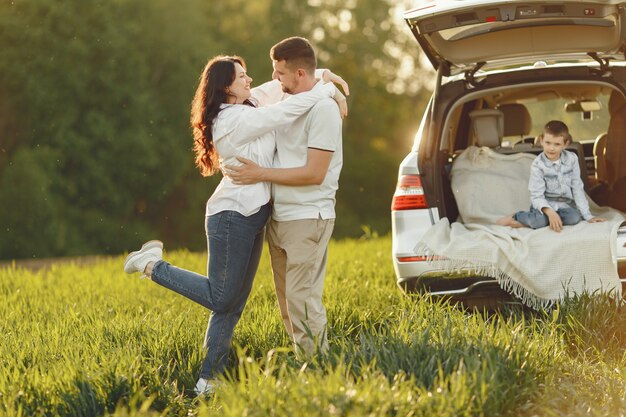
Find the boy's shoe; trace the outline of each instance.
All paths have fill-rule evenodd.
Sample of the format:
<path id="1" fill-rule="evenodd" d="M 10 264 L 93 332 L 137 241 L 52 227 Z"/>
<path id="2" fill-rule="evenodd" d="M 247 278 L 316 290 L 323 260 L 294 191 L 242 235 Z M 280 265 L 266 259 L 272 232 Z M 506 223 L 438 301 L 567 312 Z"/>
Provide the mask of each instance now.
<path id="1" fill-rule="evenodd" d="M 143 244 L 140 250 L 132 252 L 126 258 L 124 265 L 124 271 L 129 274 L 136 272 L 139 272 L 143 273 L 148 263 L 158 261 L 162 259 L 163 243 L 158 240 L 152 240 Z"/>
<path id="2" fill-rule="evenodd" d="M 212 395 L 215 391 L 217 389 L 218 383 L 216 380 L 208 380 L 203 378 L 199 378 L 195 387 L 194 390 L 197 396 L 202 396 L 200 395 L 208 396 Z"/>

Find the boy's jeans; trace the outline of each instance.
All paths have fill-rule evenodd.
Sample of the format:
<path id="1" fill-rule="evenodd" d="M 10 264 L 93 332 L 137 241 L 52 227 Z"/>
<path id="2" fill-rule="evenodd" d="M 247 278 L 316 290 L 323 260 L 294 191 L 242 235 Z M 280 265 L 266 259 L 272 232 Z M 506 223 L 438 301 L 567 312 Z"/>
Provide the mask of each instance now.
<path id="1" fill-rule="evenodd" d="M 549 222 L 547 215 L 531 206 L 530 211 L 521 211 L 514 214 L 513 218 L 519 222 L 533 229 L 536 229 L 548 226 Z M 574 225 L 578 223 L 582 220 L 582 216 L 577 208 L 568 207 L 557 210 L 558 214 L 562 220 L 563 225 Z"/>
<path id="2" fill-rule="evenodd" d="M 265 226 L 271 212 L 271 207 L 268 202 L 256 213 L 247 217 L 235 211 L 225 211 L 206 217 L 206 227 L 208 250 L 208 277 L 176 267 L 164 261 L 155 262 L 151 277 L 153 281 L 190 299 L 212 311 L 203 347 L 208 349 L 200 374 L 202 378 L 209 379 L 222 373 L 226 365 L 233 332 L 247 301 L 259 263 L 263 245 Z"/>

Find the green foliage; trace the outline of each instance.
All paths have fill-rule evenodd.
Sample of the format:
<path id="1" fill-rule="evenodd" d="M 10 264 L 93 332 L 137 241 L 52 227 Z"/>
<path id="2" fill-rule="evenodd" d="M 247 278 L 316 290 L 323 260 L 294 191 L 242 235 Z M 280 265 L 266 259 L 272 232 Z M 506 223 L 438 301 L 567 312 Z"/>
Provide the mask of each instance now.
<path id="1" fill-rule="evenodd" d="M 59 170 L 54 162 L 58 153 L 48 147 L 40 147 L 32 151 L 22 148 L 16 152 L 13 159 L 5 169 L 4 174 L 0 179 L 0 201 L 10 203 L 0 204 L 0 229 L 4 237 L 0 242 L 0 253 L 22 253 L 26 255 L 36 254 L 46 250 L 46 245 L 50 245 L 61 252 L 66 246 L 64 229 L 66 225 L 58 223 L 58 202 L 53 201 L 55 195 L 50 192 L 51 184 L 49 177 Z M 25 219 L 32 219 L 18 227 Z M 31 239 L 35 235 L 39 239 Z"/>
<path id="2" fill-rule="evenodd" d="M 265 252 L 249 302 L 233 338 L 239 347 L 233 351 L 224 383 L 213 398 L 195 399 L 192 391 L 204 355 L 201 346 L 209 313 L 205 309 L 147 280 L 126 276 L 122 270 L 122 257 L 99 258 L 96 262 L 59 264 L 34 272 L 13 266 L 0 268 L 0 411 L 0 415 L 15 416 L 248 416 L 408 416 L 626 416 L 626 356 L 623 352 L 626 329 L 622 323 L 626 308 L 602 297 L 579 297 L 550 312 L 529 316 L 515 310 L 489 316 L 464 311 L 422 296 L 403 296 L 396 286 L 389 261 L 390 239 L 372 237 L 366 240 L 331 241 L 324 301 L 328 310 L 330 353 L 299 362 L 293 354 L 276 305 L 268 256 Z M 205 270 L 206 256 L 184 251 L 171 251 L 165 257 L 178 266 L 197 271 Z"/>
<path id="3" fill-rule="evenodd" d="M 188 124 L 190 103 L 200 71 L 209 57 L 222 53 L 240 54 L 248 61 L 250 73 L 258 84 L 270 78 L 271 64 L 268 54 L 271 45 L 292 34 L 309 37 L 319 51 L 319 67 L 331 67 L 351 84 L 350 115 L 344 126 L 345 162 L 338 195 L 336 236 L 358 236 L 364 224 L 383 234 L 389 230 L 389 204 L 395 186 L 398 162 L 408 149 L 427 92 L 414 83 L 422 76 L 416 72 L 402 75 L 399 70 L 409 60 L 417 70 L 416 47 L 403 23 L 392 14 L 393 5 L 381 0 L 330 1 L 262 0 L 252 2 L 241 0 L 220 1 L 186 0 L 175 2 L 163 0 L 70 1 L 35 0 L 0 2 L 0 133 L 0 169 L 3 233 L 0 259 L 120 252 L 156 234 L 175 247 L 204 248 L 203 226 L 204 204 L 220 178 L 203 179 L 193 165 L 192 141 Z M 40 237 L 41 224 L 48 225 L 45 242 L 27 243 Z M 46 200 L 45 211 L 36 210 Z M 13 180 L 24 175 L 25 181 Z"/>
<path id="4" fill-rule="evenodd" d="M 181 28 L 186 17 L 193 17 L 192 12 L 170 21 L 163 12 L 168 2 L 153 2 L 147 9 L 134 2 L 91 2 L 88 8 L 85 2 L 74 1 L 60 3 L 40 0 L 31 2 L 3 2 L 0 6 L 0 47 L 5 52 L 0 59 L 0 78 L 8 112 L 3 115 L 6 159 L 0 168 L 2 177 L 28 175 L 27 171 L 42 169 L 37 164 L 23 164 L 18 152 L 35 152 L 42 147 L 51 151 L 32 155 L 45 167 L 48 179 L 43 196 L 52 201 L 51 210 L 32 213 L 11 224 L 7 240 L 38 239 L 38 233 L 29 233 L 43 222 L 64 230 L 65 237 L 27 248 L 23 245 L 2 253 L 3 257 L 36 256 L 121 250 L 120 243 L 140 241 L 154 219 L 150 218 L 152 207 L 162 201 L 181 177 L 188 159 L 187 106 L 198 68 L 190 60 L 199 54 L 186 47 L 187 53 L 176 57 L 175 51 L 188 40 Z M 42 195 L 34 189 L 13 190 L 24 194 L 17 200 L 3 198 L 7 210 L 28 214 Z"/>

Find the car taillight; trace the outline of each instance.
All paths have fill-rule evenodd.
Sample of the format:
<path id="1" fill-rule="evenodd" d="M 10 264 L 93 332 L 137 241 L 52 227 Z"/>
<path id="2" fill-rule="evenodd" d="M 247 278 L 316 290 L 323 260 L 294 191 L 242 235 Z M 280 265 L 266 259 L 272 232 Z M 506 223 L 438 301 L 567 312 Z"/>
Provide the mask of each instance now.
<path id="1" fill-rule="evenodd" d="M 398 210 L 423 209 L 428 207 L 421 181 L 420 175 L 402 175 L 399 180 L 392 201 L 391 210 Z"/>
<path id="2" fill-rule="evenodd" d="M 408 257 L 399 257 L 396 259 L 400 262 L 418 262 L 427 261 L 428 258 L 425 256 L 412 256 Z"/>
<path id="3" fill-rule="evenodd" d="M 398 262 L 421 262 L 428 261 L 429 259 L 428 257 L 424 256 L 410 256 L 406 257 L 397 257 Z M 431 261 L 441 260 L 444 260 L 445 258 L 438 256 L 434 256 L 430 258 Z"/>

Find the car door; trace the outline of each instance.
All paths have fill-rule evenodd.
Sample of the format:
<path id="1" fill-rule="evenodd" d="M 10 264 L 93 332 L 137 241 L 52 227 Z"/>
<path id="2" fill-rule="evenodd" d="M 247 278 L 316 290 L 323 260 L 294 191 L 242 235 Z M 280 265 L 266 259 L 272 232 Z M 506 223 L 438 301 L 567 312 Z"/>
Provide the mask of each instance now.
<path id="1" fill-rule="evenodd" d="M 624 60 L 626 29 L 624 25 L 626 13 L 626 2 L 613 0 L 567 1 L 544 1 L 538 2 L 466 0 L 453 1 L 431 1 L 418 8 L 406 12 L 404 16 L 411 30 L 435 69 L 446 76 L 468 71 L 500 67 L 518 66 L 539 61 L 589 61 Z"/>

